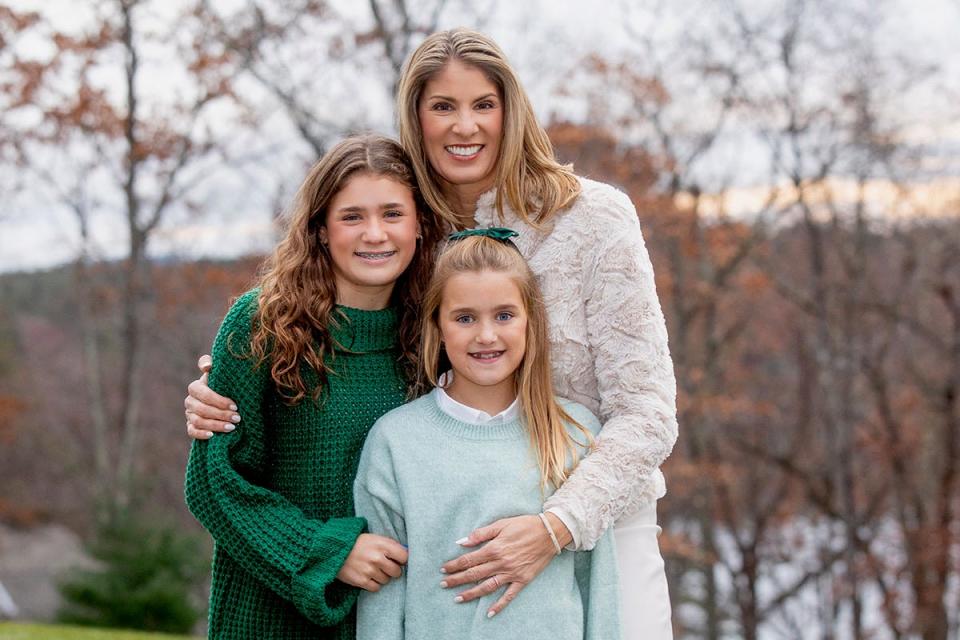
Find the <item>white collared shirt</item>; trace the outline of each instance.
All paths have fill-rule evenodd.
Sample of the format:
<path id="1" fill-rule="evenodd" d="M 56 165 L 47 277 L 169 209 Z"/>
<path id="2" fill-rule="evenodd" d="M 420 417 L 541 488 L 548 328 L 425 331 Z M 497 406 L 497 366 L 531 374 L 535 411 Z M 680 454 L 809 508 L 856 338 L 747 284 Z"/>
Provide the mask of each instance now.
<path id="1" fill-rule="evenodd" d="M 493 416 L 484 411 L 462 404 L 451 397 L 444 389 L 453 380 L 453 370 L 440 375 L 436 389 L 436 399 L 438 407 L 447 415 L 463 422 L 476 425 L 501 424 L 519 419 L 520 414 L 519 401 L 518 397 L 504 410 Z"/>

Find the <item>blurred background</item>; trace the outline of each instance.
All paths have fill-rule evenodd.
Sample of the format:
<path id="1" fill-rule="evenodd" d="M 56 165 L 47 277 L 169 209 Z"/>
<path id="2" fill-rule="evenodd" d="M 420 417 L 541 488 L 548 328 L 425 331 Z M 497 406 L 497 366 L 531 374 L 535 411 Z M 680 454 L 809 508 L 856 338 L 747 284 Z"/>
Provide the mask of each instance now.
<path id="1" fill-rule="evenodd" d="M 960 638 L 960 54 L 960 4 L 955 0 L 627 0 L 611 2 L 466 0 L 0 0 L 0 618 L 202 633 L 211 543 L 183 506 L 183 471 L 188 449 L 181 398 L 231 299 L 251 285 L 257 264 L 277 239 L 278 221 L 310 164 L 341 136 L 366 129 L 395 135 L 392 98 L 403 60 L 428 32 L 461 24 L 487 32 L 501 44 L 518 71 L 561 158 L 586 176 L 616 184 L 634 199 L 653 260 L 679 384 L 680 438 L 664 469 L 669 488 L 658 510 L 678 638 Z"/>

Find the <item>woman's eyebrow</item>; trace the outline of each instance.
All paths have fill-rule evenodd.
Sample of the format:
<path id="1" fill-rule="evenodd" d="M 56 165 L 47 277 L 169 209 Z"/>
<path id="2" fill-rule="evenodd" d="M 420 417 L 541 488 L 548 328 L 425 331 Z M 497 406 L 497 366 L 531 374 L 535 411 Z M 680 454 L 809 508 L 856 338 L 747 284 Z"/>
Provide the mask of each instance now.
<path id="1" fill-rule="evenodd" d="M 438 94 L 435 94 L 425 97 L 426 100 L 444 100 L 452 102 L 456 102 L 456 99 L 452 97 Z M 493 92 L 484 95 L 476 98 L 471 101 L 476 102 L 482 100 L 499 97 L 497 93 Z"/>

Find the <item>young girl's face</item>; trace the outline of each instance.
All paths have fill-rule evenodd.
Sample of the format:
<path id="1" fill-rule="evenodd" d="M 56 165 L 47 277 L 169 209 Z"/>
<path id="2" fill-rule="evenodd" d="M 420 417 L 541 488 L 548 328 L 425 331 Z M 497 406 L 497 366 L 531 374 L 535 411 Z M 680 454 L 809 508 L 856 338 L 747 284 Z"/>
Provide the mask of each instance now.
<path id="1" fill-rule="evenodd" d="M 344 305 L 364 308 L 371 297 L 388 300 L 396 281 L 409 265 L 415 253 L 418 228 L 416 208 L 411 190 L 400 182 L 388 177 L 369 174 L 360 174 L 350 179 L 332 199 L 328 208 L 325 227 L 320 230 L 321 239 L 327 246 L 331 257 L 338 297 L 337 302 Z"/>
<path id="2" fill-rule="evenodd" d="M 471 399 L 506 390 L 514 392 L 514 373 L 520 367 L 525 353 L 526 341 L 527 312 L 518 286 L 508 274 L 488 271 L 457 274 L 450 278 L 444 287 L 438 318 L 438 322 L 445 349 L 455 374 L 449 390 L 469 405 Z"/>

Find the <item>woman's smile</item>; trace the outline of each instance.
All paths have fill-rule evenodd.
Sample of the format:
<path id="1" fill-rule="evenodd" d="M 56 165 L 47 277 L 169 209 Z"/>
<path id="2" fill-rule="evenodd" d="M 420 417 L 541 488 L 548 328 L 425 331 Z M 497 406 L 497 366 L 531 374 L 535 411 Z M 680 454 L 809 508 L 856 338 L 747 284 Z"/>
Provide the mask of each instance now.
<path id="1" fill-rule="evenodd" d="M 478 145 L 450 145 L 445 147 L 445 150 L 459 160 L 474 160 L 482 149 L 484 145 L 476 144 Z"/>

